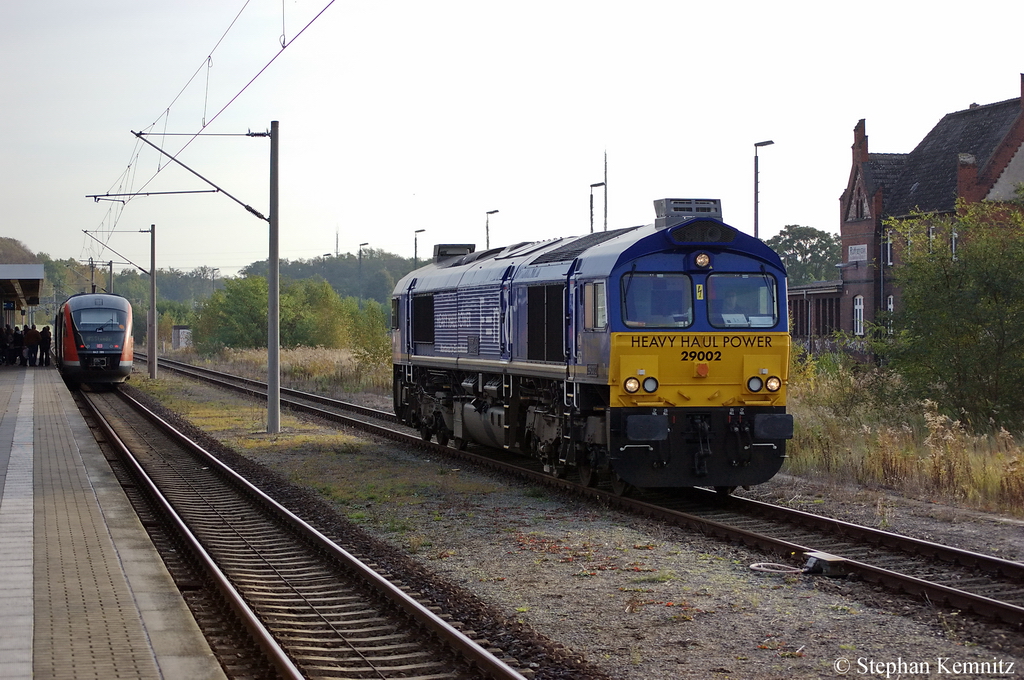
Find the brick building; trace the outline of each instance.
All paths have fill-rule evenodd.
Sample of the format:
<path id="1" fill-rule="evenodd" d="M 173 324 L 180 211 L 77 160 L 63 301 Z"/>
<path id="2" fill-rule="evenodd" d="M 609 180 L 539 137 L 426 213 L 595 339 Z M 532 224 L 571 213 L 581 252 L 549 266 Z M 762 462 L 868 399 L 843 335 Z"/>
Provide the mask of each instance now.
<path id="1" fill-rule="evenodd" d="M 1021 97 L 985 105 L 974 104 L 964 110 L 946 114 L 911 153 L 870 153 L 864 119 L 854 129 L 852 165 L 847 186 L 840 199 L 840 226 L 843 260 L 838 266 L 839 280 L 792 287 L 789 296 L 795 338 L 823 335 L 839 330 L 861 336 L 880 310 L 892 310 L 899 305 L 899 291 L 891 285 L 893 258 L 883 220 L 892 217 L 907 217 L 914 212 L 953 213 L 958 197 L 971 201 L 1012 199 L 1016 185 L 1024 181 L 1024 74 L 1021 74 Z"/>

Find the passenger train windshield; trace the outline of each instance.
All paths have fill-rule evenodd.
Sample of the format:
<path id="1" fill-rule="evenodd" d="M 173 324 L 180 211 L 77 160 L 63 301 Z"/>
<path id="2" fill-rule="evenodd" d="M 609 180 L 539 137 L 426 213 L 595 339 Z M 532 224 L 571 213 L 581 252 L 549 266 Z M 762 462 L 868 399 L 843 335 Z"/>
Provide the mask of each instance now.
<path id="1" fill-rule="evenodd" d="M 71 312 L 81 347 L 95 349 L 120 349 L 124 342 L 127 318 L 127 312 L 108 308 L 88 308 Z"/>
<path id="2" fill-rule="evenodd" d="M 731 274 L 725 273 L 715 273 L 707 277 L 707 305 L 709 321 L 712 326 L 720 328 L 745 327 L 773 327 L 778 321 L 777 287 L 774 277 L 768 274 L 744 273 Z"/>
<path id="3" fill-rule="evenodd" d="M 623 305 L 623 320 L 625 325 L 632 328 L 651 327 L 667 327 L 680 328 L 690 326 L 693 322 L 693 305 L 691 280 L 688 275 L 677 273 L 654 273 L 633 271 L 624 274 L 621 280 L 621 286 Z"/>

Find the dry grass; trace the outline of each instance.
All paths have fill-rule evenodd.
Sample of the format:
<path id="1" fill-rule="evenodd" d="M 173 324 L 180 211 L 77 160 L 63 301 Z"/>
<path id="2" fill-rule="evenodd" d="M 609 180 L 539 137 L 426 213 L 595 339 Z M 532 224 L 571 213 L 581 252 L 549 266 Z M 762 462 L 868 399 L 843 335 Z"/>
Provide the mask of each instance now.
<path id="1" fill-rule="evenodd" d="M 791 377 L 790 407 L 795 417 L 795 437 L 788 450 L 787 472 L 830 482 L 854 481 L 865 486 L 891 489 L 907 496 L 1007 514 L 1024 515 L 1024 449 L 1019 438 L 1003 429 L 988 435 L 969 432 L 961 422 L 939 412 L 936 403 L 900 400 L 899 378 L 876 371 L 859 372 L 833 357 L 801 362 Z"/>
<path id="2" fill-rule="evenodd" d="M 392 374 L 390 366 L 370 367 L 360 364 L 349 349 L 301 348 L 282 349 L 280 353 L 281 378 L 282 386 L 338 398 L 346 394 L 361 392 L 390 395 Z M 258 380 L 266 380 L 268 362 L 266 349 L 237 350 L 229 348 L 212 357 L 204 357 L 190 349 L 176 351 L 168 356 L 174 359 Z"/>

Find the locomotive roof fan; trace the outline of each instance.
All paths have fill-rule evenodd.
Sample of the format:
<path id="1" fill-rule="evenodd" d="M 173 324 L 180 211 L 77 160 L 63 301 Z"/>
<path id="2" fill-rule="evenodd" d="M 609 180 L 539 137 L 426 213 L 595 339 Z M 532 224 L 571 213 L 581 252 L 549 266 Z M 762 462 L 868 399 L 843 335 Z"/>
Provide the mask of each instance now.
<path id="1" fill-rule="evenodd" d="M 655 226 L 660 229 L 674 226 L 686 221 L 698 218 L 709 218 L 722 220 L 721 199 L 691 199 L 667 198 L 654 201 L 656 216 Z"/>

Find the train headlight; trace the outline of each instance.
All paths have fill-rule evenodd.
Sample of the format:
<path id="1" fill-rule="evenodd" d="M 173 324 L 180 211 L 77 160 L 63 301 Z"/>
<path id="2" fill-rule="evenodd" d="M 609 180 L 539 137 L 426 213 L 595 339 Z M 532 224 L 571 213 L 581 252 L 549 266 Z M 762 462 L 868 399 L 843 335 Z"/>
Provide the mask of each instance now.
<path id="1" fill-rule="evenodd" d="M 768 378 L 765 384 L 766 388 L 770 392 L 776 392 L 780 390 L 782 385 L 780 378 L 773 376 Z"/>
<path id="2" fill-rule="evenodd" d="M 761 378 L 757 376 L 753 376 L 747 380 L 747 387 L 749 391 L 754 392 L 759 392 L 763 386 L 763 382 Z"/>
<path id="3" fill-rule="evenodd" d="M 624 381 L 623 386 L 626 392 L 631 394 L 637 392 L 640 388 L 640 381 L 635 377 L 629 377 Z"/>
<path id="4" fill-rule="evenodd" d="M 644 390 L 649 393 L 655 392 L 658 388 L 659 384 L 657 379 L 653 377 L 646 377 L 643 381 L 642 385 Z"/>
<path id="5" fill-rule="evenodd" d="M 695 263 L 697 267 L 704 268 L 708 267 L 710 263 L 710 257 L 707 253 L 703 253 L 703 252 L 696 255 L 695 259 Z"/>

